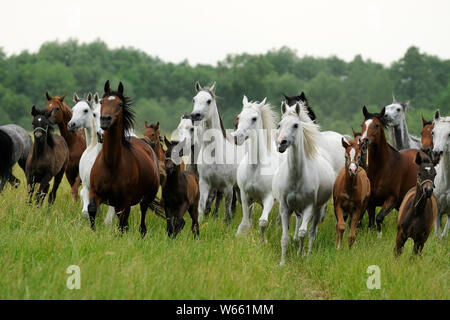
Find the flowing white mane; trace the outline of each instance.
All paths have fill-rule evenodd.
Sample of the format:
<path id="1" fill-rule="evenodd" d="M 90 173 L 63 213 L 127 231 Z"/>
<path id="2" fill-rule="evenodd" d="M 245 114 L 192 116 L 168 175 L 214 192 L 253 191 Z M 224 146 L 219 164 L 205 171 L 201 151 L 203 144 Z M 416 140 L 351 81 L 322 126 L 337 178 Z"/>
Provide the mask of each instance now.
<path id="1" fill-rule="evenodd" d="M 439 119 L 435 120 L 435 123 L 441 122 L 446 123 L 450 123 L 450 116 L 445 116 L 447 117 L 440 117 Z"/>
<path id="2" fill-rule="evenodd" d="M 301 122 L 301 126 L 303 133 L 303 140 L 305 148 L 305 155 L 309 158 L 316 158 L 319 154 L 319 150 L 320 146 L 324 144 L 323 140 L 319 125 L 315 123 L 309 118 L 306 107 L 303 102 L 299 102 L 300 108 L 300 115 L 295 110 L 295 106 L 289 107 L 283 116 L 284 117 L 287 115 L 299 117 Z"/>
<path id="3" fill-rule="evenodd" d="M 274 111 L 269 103 L 264 104 L 262 107 L 259 107 L 260 103 L 256 102 L 250 102 L 243 107 L 245 108 L 249 108 L 258 112 L 261 116 L 263 128 L 265 131 L 267 148 L 270 149 L 272 148 L 272 130 L 276 128 L 276 124 L 278 123 L 279 119 L 278 113 Z"/>

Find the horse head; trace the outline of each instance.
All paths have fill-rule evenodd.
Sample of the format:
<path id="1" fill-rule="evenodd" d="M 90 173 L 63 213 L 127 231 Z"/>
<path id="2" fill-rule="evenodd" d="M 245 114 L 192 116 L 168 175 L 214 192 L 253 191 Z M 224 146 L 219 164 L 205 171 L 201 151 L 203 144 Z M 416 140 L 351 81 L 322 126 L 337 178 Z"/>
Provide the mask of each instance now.
<path id="1" fill-rule="evenodd" d="M 191 114 L 192 121 L 201 121 L 210 119 L 212 117 L 212 113 L 214 108 L 211 106 L 215 105 L 215 93 L 216 85 L 215 81 L 210 88 L 205 87 L 202 88 L 197 80 L 195 86 L 197 93 L 193 99 L 194 105 L 193 110 Z"/>
<path id="2" fill-rule="evenodd" d="M 92 93 L 88 93 L 85 99 L 79 98 L 75 92 L 74 97 L 75 106 L 72 109 L 72 115 L 71 119 L 67 125 L 68 131 L 74 132 L 82 128 L 92 128 L 94 115 L 93 112 L 96 106 L 94 99 L 98 103 L 99 99 L 98 94 L 92 95 Z"/>
<path id="3" fill-rule="evenodd" d="M 415 162 L 419 167 L 417 177 L 417 184 L 418 188 L 422 191 L 422 194 L 425 194 L 428 199 L 433 195 L 434 181 L 436 174 L 435 170 L 434 165 L 428 156 L 422 157 L 420 151 L 416 155 Z"/>
<path id="4" fill-rule="evenodd" d="M 263 129 L 262 109 L 266 104 L 266 97 L 260 103 L 254 102 L 249 102 L 246 96 L 244 95 L 242 103 L 243 103 L 243 108 L 241 112 L 237 117 L 238 121 L 238 126 L 232 134 L 237 145 L 242 145 L 248 138 L 257 134 L 258 130 Z"/>
<path id="5" fill-rule="evenodd" d="M 342 140 L 342 145 L 345 150 L 346 167 L 350 176 L 351 177 L 355 177 L 358 171 L 358 167 L 362 164 L 362 157 L 364 153 L 364 150 L 367 146 L 367 140 L 359 141 L 359 139 L 357 138 L 352 139 L 347 142 L 343 137 Z"/>
<path id="6" fill-rule="evenodd" d="M 64 122 L 65 113 L 69 112 L 70 114 L 70 110 L 64 102 L 64 100 L 66 96 L 66 94 L 60 97 L 58 96 L 50 96 L 48 92 L 46 92 L 46 97 L 48 101 L 48 102 L 45 107 L 47 110 L 51 111 L 51 114 L 50 119 L 53 125 L 54 124 L 63 124 Z M 67 121 L 69 120 L 68 118 Z"/>
<path id="7" fill-rule="evenodd" d="M 165 158 L 164 162 L 166 171 L 168 175 L 174 174 L 179 167 L 181 163 L 184 152 L 183 150 L 185 146 L 185 140 L 179 142 L 174 140 L 170 141 L 164 135 L 164 139 L 167 149 L 165 153 Z"/>
<path id="8" fill-rule="evenodd" d="M 150 145 L 154 148 L 160 140 L 160 136 L 159 133 L 160 125 L 158 121 L 156 124 L 151 124 L 149 125 L 146 120 L 145 122 L 145 128 L 146 128 L 143 134 L 143 135 L 149 139 L 150 143 Z"/>
<path id="9" fill-rule="evenodd" d="M 363 123 L 362 122 L 361 140 L 367 139 L 370 146 L 373 142 L 377 144 L 384 138 L 385 140 L 384 131 L 384 123 L 383 119 L 385 114 L 385 107 L 378 113 L 369 113 L 365 105 L 363 108 L 363 112 L 365 119 Z"/>
<path id="10" fill-rule="evenodd" d="M 435 113 L 434 123 L 434 127 L 432 131 L 433 145 L 433 155 L 434 159 L 438 159 L 440 157 L 445 153 L 450 151 L 450 117 L 441 117 L 438 109 Z"/>
<path id="11" fill-rule="evenodd" d="M 392 104 L 385 106 L 385 113 L 383 117 L 383 120 L 386 126 L 396 126 L 400 125 L 405 118 L 407 109 L 408 109 L 409 105 L 409 101 L 403 102 L 398 102 L 394 101 Z"/>
<path id="12" fill-rule="evenodd" d="M 31 110 L 31 114 L 33 117 L 32 125 L 33 127 L 33 134 L 36 142 L 40 142 L 44 141 L 50 135 L 52 128 L 53 130 L 51 118 L 52 111 L 45 109 L 39 109 L 33 106 Z"/>
<path id="13" fill-rule="evenodd" d="M 286 102 L 282 102 L 281 110 L 282 112 L 282 118 L 278 125 L 277 136 L 277 148 L 280 153 L 284 153 L 288 147 L 292 145 L 292 144 L 296 139 L 297 134 L 302 125 L 300 119 L 301 109 L 301 105 L 297 102 L 294 106 L 290 107 Z"/>
<path id="14" fill-rule="evenodd" d="M 433 142 L 433 137 L 432 132 L 434 128 L 434 125 L 432 121 L 426 121 L 422 115 L 422 121 L 423 127 L 421 131 L 421 139 L 422 149 L 423 151 L 431 156 L 432 155 L 432 151 L 434 147 Z"/>

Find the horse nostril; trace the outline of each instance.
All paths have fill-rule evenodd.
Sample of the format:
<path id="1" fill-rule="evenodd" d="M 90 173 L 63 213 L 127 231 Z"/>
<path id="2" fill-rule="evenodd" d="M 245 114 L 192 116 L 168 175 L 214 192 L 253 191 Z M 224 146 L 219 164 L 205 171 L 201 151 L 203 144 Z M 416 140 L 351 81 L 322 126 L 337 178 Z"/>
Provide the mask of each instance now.
<path id="1" fill-rule="evenodd" d="M 280 143 L 280 145 L 286 145 L 287 144 L 287 140 L 282 140 Z"/>

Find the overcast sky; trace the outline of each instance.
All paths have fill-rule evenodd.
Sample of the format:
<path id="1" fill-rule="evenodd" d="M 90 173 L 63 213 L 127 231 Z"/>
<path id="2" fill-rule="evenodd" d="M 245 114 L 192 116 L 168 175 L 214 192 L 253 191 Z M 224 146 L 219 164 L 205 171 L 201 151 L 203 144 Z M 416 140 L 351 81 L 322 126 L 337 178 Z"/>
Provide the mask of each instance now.
<path id="1" fill-rule="evenodd" d="M 352 0 L 327 1 L 323 0 L 294 1 L 282 0 L 265 1 L 261 0 L 166 0 L 162 1 L 148 0 L 95 0 L 85 1 L 45 0 L 33 1 L 15 0 L 2 2 L 2 16 L 0 20 L 0 45 L 8 55 L 19 53 L 25 49 L 35 53 L 43 42 L 75 38 L 82 42 L 90 42 L 99 37 L 112 48 L 131 46 L 157 56 L 165 61 L 178 62 L 187 59 L 191 64 L 202 63 L 214 64 L 230 53 L 262 53 L 286 45 L 296 50 L 300 56 L 309 55 L 324 57 L 335 55 L 348 61 L 358 54 L 386 65 L 400 58 L 411 45 L 419 46 L 420 51 L 450 59 L 450 0 L 390 0 L 386 1 Z"/>

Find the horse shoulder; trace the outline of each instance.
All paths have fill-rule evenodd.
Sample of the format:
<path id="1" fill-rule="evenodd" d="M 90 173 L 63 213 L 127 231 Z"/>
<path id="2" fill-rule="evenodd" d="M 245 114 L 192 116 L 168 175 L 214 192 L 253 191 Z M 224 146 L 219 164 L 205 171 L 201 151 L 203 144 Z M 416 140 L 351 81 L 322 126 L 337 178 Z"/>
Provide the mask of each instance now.
<path id="1" fill-rule="evenodd" d="M 408 191 L 403 199 L 403 200 L 398 211 L 399 212 L 398 217 L 398 224 L 399 226 L 401 222 L 405 216 L 405 214 L 409 213 L 412 207 L 416 189 L 415 186 Z"/>

